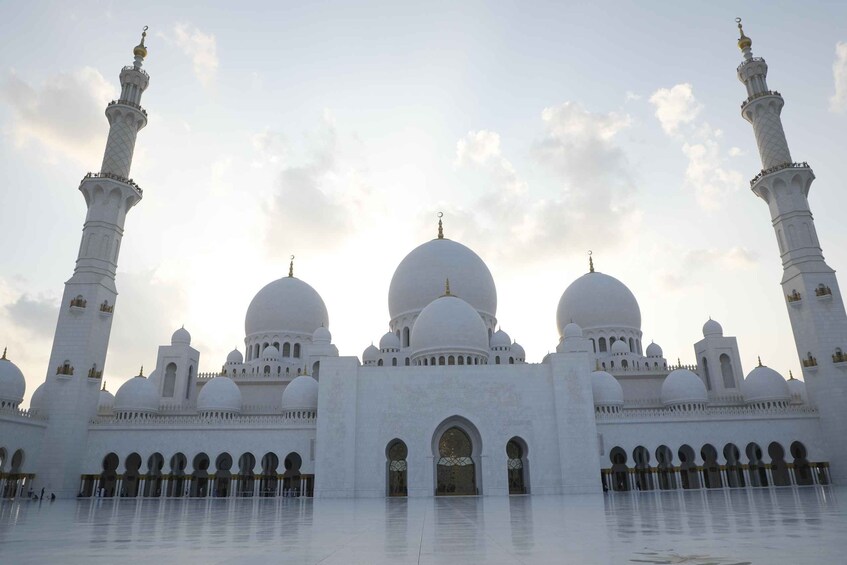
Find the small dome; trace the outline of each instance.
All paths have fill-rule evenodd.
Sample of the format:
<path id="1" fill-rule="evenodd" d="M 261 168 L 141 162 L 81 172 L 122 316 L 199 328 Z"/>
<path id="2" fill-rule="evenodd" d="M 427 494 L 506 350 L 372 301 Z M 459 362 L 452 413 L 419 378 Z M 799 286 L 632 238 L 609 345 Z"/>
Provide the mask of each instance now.
<path id="1" fill-rule="evenodd" d="M 667 406 L 686 403 L 705 404 L 708 400 L 707 390 L 703 382 L 698 375 L 691 371 L 686 369 L 676 369 L 669 374 L 665 379 L 661 388 L 661 399 L 663 404 Z"/>
<path id="2" fill-rule="evenodd" d="M 611 347 L 611 354 L 623 354 L 630 353 L 629 347 L 625 340 L 616 340 Z"/>
<path id="3" fill-rule="evenodd" d="M 213 378 L 205 384 L 201 388 L 197 398 L 197 410 L 200 412 L 210 412 L 217 411 L 221 412 L 240 413 L 242 406 L 242 395 L 240 389 L 230 378 L 223 376 L 218 376 Z"/>
<path id="4" fill-rule="evenodd" d="M 562 332 L 562 337 L 565 338 L 579 337 L 583 337 L 583 332 L 581 327 L 577 324 L 573 322 L 569 322 L 564 328 Z"/>
<path id="5" fill-rule="evenodd" d="M 308 284 L 292 276 L 279 279 L 268 284 L 257 293 L 249 305 L 245 319 L 245 333 L 248 337 L 258 333 L 293 333 L 311 335 L 321 326 L 328 327 L 328 316 L 326 307 L 320 295 Z"/>
<path id="6" fill-rule="evenodd" d="M 279 350 L 273 345 L 269 345 L 263 349 L 261 353 L 260 358 L 263 360 L 278 361 L 281 357 Z"/>
<path id="7" fill-rule="evenodd" d="M 410 338 L 410 345 L 413 356 L 426 355 L 447 352 L 473 353 L 487 357 L 489 352 L 488 331 L 477 310 L 468 303 L 454 295 L 446 295 L 432 302 L 422 310 L 413 326 Z"/>
<path id="8" fill-rule="evenodd" d="M 98 403 L 98 412 L 112 412 L 113 408 L 114 408 L 115 398 L 111 393 L 104 388 L 100 390 L 99 394 Z"/>
<path id="9" fill-rule="evenodd" d="M 175 331 L 172 335 L 171 342 L 172 345 L 190 345 L 191 341 L 191 336 L 189 332 L 183 327 Z"/>
<path id="10" fill-rule="evenodd" d="M 704 337 L 723 337 L 723 330 L 721 325 L 716 321 L 710 318 L 703 326 L 702 330 Z"/>
<path id="11" fill-rule="evenodd" d="M 747 376 L 741 384 L 741 390 L 745 401 L 749 403 L 772 402 L 785 402 L 790 400 L 790 390 L 787 382 L 779 373 L 768 367 L 760 365 L 752 370 Z"/>
<path id="12" fill-rule="evenodd" d="M 404 314 L 420 312 L 444 293 L 445 279 L 449 278 L 453 293 L 464 298 L 476 311 L 496 317 L 497 295 L 493 278 L 487 266 L 479 256 L 466 246 L 446 238 L 438 238 L 425 243 L 412 250 L 401 262 L 395 271 L 390 284 L 388 298 L 390 315 L 392 320 Z"/>
<path id="13" fill-rule="evenodd" d="M 511 346 L 511 351 L 516 359 L 523 361 L 525 361 L 526 357 L 525 351 L 523 347 L 515 341 Z"/>
<path id="14" fill-rule="evenodd" d="M 132 378 L 125 382 L 118 390 L 115 396 L 114 409 L 117 412 L 130 412 L 130 411 L 151 413 L 158 411 L 159 405 L 158 391 L 153 383 L 145 377 L 140 375 Z"/>
<path id="15" fill-rule="evenodd" d="M 557 311 L 557 325 L 561 335 L 564 335 L 564 329 L 568 322 L 575 322 L 584 330 L 599 328 L 627 329 L 640 330 L 641 324 L 641 313 L 635 296 L 624 284 L 614 277 L 598 272 L 589 272 L 576 280 L 565 290 L 560 299 Z"/>
<path id="16" fill-rule="evenodd" d="M 302 375 L 292 380 L 285 388 L 282 395 L 282 412 L 296 410 L 316 410 L 318 403 L 318 396 L 319 384 L 314 378 L 308 375 Z"/>
<path id="17" fill-rule="evenodd" d="M 592 374 L 592 389 L 595 406 L 621 406 L 624 400 L 622 387 L 616 378 L 609 373 L 604 371 L 594 371 Z"/>
<path id="18" fill-rule="evenodd" d="M 379 344 L 379 349 L 384 351 L 385 350 L 399 350 L 401 346 L 400 340 L 395 333 L 389 331 L 381 337 Z"/>
<path id="19" fill-rule="evenodd" d="M 654 342 L 647 346 L 646 351 L 646 357 L 654 357 L 659 358 L 663 357 L 663 351 L 661 347 Z"/>
<path id="20" fill-rule="evenodd" d="M 509 335 L 501 329 L 498 329 L 492 336 L 490 342 L 490 348 L 501 347 L 511 347 L 511 339 Z"/>
<path id="21" fill-rule="evenodd" d="M 312 335 L 312 339 L 313 343 L 331 343 L 332 336 L 329 330 L 325 326 L 321 326 L 316 329 Z"/>
<path id="22" fill-rule="evenodd" d="M 7 359 L 6 359 L 5 350 L 3 356 L 0 360 L 0 401 L 12 404 L 16 406 L 22 402 L 26 389 L 26 382 L 23 374 L 16 365 Z"/>
<path id="23" fill-rule="evenodd" d="M 379 356 L 380 351 L 371 343 L 363 352 L 362 357 L 362 361 L 366 364 L 370 362 L 376 362 Z"/>
<path id="24" fill-rule="evenodd" d="M 787 382 L 792 401 L 792 403 L 806 403 L 807 401 L 806 387 L 804 381 L 796 379 L 792 377 Z"/>
<path id="25" fill-rule="evenodd" d="M 243 363 L 243 356 L 238 349 L 234 349 L 227 355 L 226 362 L 229 364 L 239 364 Z"/>
<path id="26" fill-rule="evenodd" d="M 46 382 L 39 385 L 35 390 L 30 400 L 30 410 L 42 414 L 46 414 L 46 400 L 44 395 L 46 394 Z"/>

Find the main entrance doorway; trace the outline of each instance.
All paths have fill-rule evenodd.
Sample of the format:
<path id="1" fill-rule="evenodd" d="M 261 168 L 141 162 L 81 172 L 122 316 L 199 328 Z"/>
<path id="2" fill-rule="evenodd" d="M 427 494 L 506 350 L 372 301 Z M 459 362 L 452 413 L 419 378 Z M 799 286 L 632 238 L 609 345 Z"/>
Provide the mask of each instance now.
<path id="1" fill-rule="evenodd" d="M 436 495 L 478 495 L 476 484 L 475 467 L 472 457 L 473 448 L 470 437 L 464 431 L 457 427 L 451 427 L 444 432 L 439 440 L 438 447 L 439 457 L 437 465 Z"/>

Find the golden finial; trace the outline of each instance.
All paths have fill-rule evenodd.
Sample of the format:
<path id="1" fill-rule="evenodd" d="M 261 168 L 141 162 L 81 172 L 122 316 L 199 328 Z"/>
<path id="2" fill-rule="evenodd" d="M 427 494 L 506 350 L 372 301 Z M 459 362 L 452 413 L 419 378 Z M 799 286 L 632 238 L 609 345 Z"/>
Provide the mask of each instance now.
<path id="1" fill-rule="evenodd" d="M 738 40 L 738 45 L 741 50 L 748 49 L 752 46 L 752 40 L 744 34 L 742 26 L 742 21 L 740 17 L 737 17 L 735 20 L 737 24 L 739 30 L 740 36 Z"/>
<path id="2" fill-rule="evenodd" d="M 100 390 L 105 391 L 106 389 L 106 383 L 105 379 L 103 380 L 102 389 Z"/>
<path id="3" fill-rule="evenodd" d="M 793 376 L 793 374 L 791 370 L 789 370 L 789 380 L 795 380 Z"/>
<path id="4" fill-rule="evenodd" d="M 589 268 L 591 273 L 595 272 L 594 269 L 592 254 L 592 251 L 590 250 L 588 251 L 589 259 Z"/>
<path id="5" fill-rule="evenodd" d="M 296 256 L 292 255 L 290 257 L 290 261 L 288 277 L 293 278 L 294 274 L 293 273 L 293 261 L 295 257 Z"/>
<path id="6" fill-rule="evenodd" d="M 4 347 L 4 349 L 2 357 L 3 360 L 6 360 L 7 347 Z"/>
<path id="7" fill-rule="evenodd" d="M 450 288 L 449 278 L 445 278 L 445 292 L 444 296 L 452 296 Z"/>
<path id="8" fill-rule="evenodd" d="M 144 43 L 147 33 L 148 26 L 144 26 L 141 41 L 139 45 L 134 48 L 133 53 L 136 57 L 145 58 L 147 54 L 147 49 Z"/>
<path id="9" fill-rule="evenodd" d="M 439 218 L 438 223 L 438 233 L 437 238 L 440 239 L 444 239 L 443 228 L 442 217 L 443 219 L 443 212 L 438 212 L 437 217 Z"/>
<path id="10" fill-rule="evenodd" d="M 757 356 L 758 360 L 758 367 L 762 367 L 763 366 L 762 364 L 761 357 L 759 356 Z"/>
<path id="11" fill-rule="evenodd" d="M 143 371 L 143 365 L 141 365 L 139 375 L 137 376 L 142 377 L 144 376 Z"/>

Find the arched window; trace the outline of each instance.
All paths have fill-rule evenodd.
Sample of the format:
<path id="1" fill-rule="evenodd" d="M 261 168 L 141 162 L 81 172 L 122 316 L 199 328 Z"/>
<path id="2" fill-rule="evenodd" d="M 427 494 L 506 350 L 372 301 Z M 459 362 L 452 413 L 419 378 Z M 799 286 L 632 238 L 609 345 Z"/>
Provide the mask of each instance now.
<path id="1" fill-rule="evenodd" d="M 410 359 L 411 358 L 407 357 L 405 359 L 405 366 L 410 366 Z"/>
<path id="2" fill-rule="evenodd" d="M 725 388 L 735 388 L 735 382 L 734 373 L 730 357 L 726 354 L 722 354 L 719 359 L 721 367 L 721 371 L 723 382 Z"/>
<path id="3" fill-rule="evenodd" d="M 293 347 L 293 357 L 296 358 L 300 358 L 301 352 L 301 346 L 299 343 L 295 343 Z"/>
<path id="4" fill-rule="evenodd" d="M 595 354 L 597 352 L 597 348 L 596 343 L 594 338 L 590 338 L 590 341 L 592 346 L 592 350 Z"/>
<path id="5" fill-rule="evenodd" d="M 509 357 L 509 364 L 514 364 L 514 357 Z"/>
<path id="6" fill-rule="evenodd" d="M 598 342 L 599 344 L 599 351 L 602 352 L 606 352 L 607 350 L 607 346 L 606 339 L 605 337 L 601 337 Z"/>
<path id="7" fill-rule="evenodd" d="M 444 432 L 439 440 L 436 480 L 436 495 L 477 495 L 476 485 L 475 466 L 472 456 L 473 450 L 471 440 L 467 433 L 458 427 L 451 427 Z"/>
<path id="8" fill-rule="evenodd" d="M 392 366 L 396 366 L 398 365 L 398 361 L 396 357 L 393 357 L 392 360 Z"/>
<path id="9" fill-rule="evenodd" d="M 291 345 L 288 341 L 283 344 L 282 356 L 285 357 L 290 357 L 291 355 Z"/>
<path id="10" fill-rule="evenodd" d="M 455 358 L 453 355 L 449 355 L 451 356 L 448 356 L 447 364 L 450 365 L 455 365 Z"/>
<path id="11" fill-rule="evenodd" d="M 170 363 L 166 366 L 162 396 L 168 398 L 172 398 L 175 393 L 175 384 L 177 367 L 175 363 Z"/>
<path id="12" fill-rule="evenodd" d="M 190 399 L 191 389 L 193 384 L 194 378 L 194 368 L 192 364 L 189 367 L 185 393 L 185 399 Z"/>
<path id="13" fill-rule="evenodd" d="M 609 345 L 610 349 L 611 347 L 615 342 L 618 339 L 615 337 L 611 337 L 609 340 Z"/>
<path id="14" fill-rule="evenodd" d="M 635 351 L 634 341 L 633 338 L 629 338 L 628 342 L 629 344 L 629 348 L 630 352 L 634 353 Z"/>
<path id="15" fill-rule="evenodd" d="M 271 371 L 271 369 L 270 365 L 265 365 L 263 369 L 263 371 L 265 375 L 269 375 Z"/>
<path id="16" fill-rule="evenodd" d="M 625 359 L 621 361 L 622 368 L 626 369 L 627 367 L 628 369 L 628 361 Z"/>
<path id="17" fill-rule="evenodd" d="M 383 366 L 383 360 L 381 359 L 379 359 L 377 363 L 377 366 Z"/>
<path id="18" fill-rule="evenodd" d="M 445 365 L 446 361 L 445 357 L 444 356 L 440 356 L 438 360 L 438 365 Z"/>
<path id="19" fill-rule="evenodd" d="M 499 356 L 495 356 L 495 364 L 500 364 L 500 358 Z"/>
<path id="20" fill-rule="evenodd" d="M 391 442 L 387 449 L 388 480 L 387 493 L 389 497 L 400 497 L 407 496 L 407 456 L 408 452 L 406 444 L 402 441 L 397 439 Z"/>
<path id="21" fill-rule="evenodd" d="M 525 494 L 528 492 L 526 479 L 525 450 L 522 444 L 523 442 L 517 438 L 513 438 L 506 444 L 507 464 L 507 476 L 510 495 Z"/>
<path id="22" fill-rule="evenodd" d="M 707 390 L 712 390 L 712 386 L 708 364 L 707 359 L 703 356 L 702 362 L 704 377 L 705 382 Z"/>
<path id="23" fill-rule="evenodd" d="M 404 327 L 403 330 L 402 345 L 404 348 L 409 347 L 410 334 L 410 330 L 408 327 Z"/>

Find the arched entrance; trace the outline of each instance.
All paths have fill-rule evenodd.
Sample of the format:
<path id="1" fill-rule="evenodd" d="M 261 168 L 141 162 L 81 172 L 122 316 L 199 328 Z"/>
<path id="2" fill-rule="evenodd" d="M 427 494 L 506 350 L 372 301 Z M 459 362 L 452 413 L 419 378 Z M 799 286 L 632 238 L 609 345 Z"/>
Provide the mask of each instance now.
<path id="1" fill-rule="evenodd" d="M 278 457 L 275 453 L 269 452 L 264 455 L 261 462 L 262 473 L 260 481 L 260 496 L 269 497 L 277 496 L 278 480 L 277 469 L 279 465 L 279 461 Z"/>
<path id="2" fill-rule="evenodd" d="M 119 459 L 116 453 L 110 453 L 104 457 L 102 464 L 102 471 L 99 484 L 98 491 L 99 496 L 104 497 L 111 497 L 115 496 L 115 492 L 117 485 L 117 470 L 119 463 Z"/>
<path id="3" fill-rule="evenodd" d="M 157 497 L 161 496 L 162 490 L 162 470 L 164 466 L 164 458 L 160 453 L 156 452 L 148 458 L 148 470 L 145 482 L 144 491 L 143 495 L 149 497 Z"/>
<path id="4" fill-rule="evenodd" d="M 610 451 L 610 460 L 612 464 L 611 473 L 612 489 L 616 491 L 629 491 L 630 487 L 627 463 L 627 454 L 621 447 L 617 446 Z"/>
<path id="5" fill-rule="evenodd" d="M 131 453 L 125 461 L 126 469 L 124 473 L 121 496 L 126 497 L 137 497 L 139 492 L 140 478 L 140 468 L 142 464 L 141 456 L 137 453 Z"/>
<path id="6" fill-rule="evenodd" d="M 462 429 L 454 425 L 442 433 L 438 441 L 438 457 L 436 463 L 436 495 L 478 495 L 477 489 L 475 464 L 472 457 L 473 453 L 473 446 L 470 436 Z"/>
<path id="7" fill-rule="evenodd" d="M 406 445 L 402 440 L 396 439 L 389 443 L 387 450 L 387 463 L 388 467 L 387 494 L 390 497 L 400 497 L 407 496 L 407 460 L 408 450 Z"/>
<path id="8" fill-rule="evenodd" d="M 302 495 L 301 488 L 301 473 L 300 468 L 302 464 L 302 459 L 298 453 L 293 452 L 288 454 L 284 460 L 283 487 L 283 496 L 291 496 L 296 497 Z"/>
<path id="9" fill-rule="evenodd" d="M 191 476 L 191 489 L 190 496 L 195 497 L 204 497 L 208 495 L 209 477 L 208 472 L 210 460 L 206 453 L 201 453 L 194 457 L 193 464 L 194 470 Z"/>
<path id="10" fill-rule="evenodd" d="M 231 455 L 227 453 L 222 453 L 217 457 L 215 465 L 216 468 L 215 475 L 214 489 L 212 493 L 214 497 L 226 497 L 230 495 L 231 475 L 231 470 L 233 462 Z"/>
<path id="11" fill-rule="evenodd" d="M 519 438 L 515 437 L 508 441 L 506 446 L 507 462 L 507 475 L 510 495 L 524 494 L 528 493 L 526 474 L 525 456 L 526 451 L 524 442 Z"/>
<path id="12" fill-rule="evenodd" d="M 811 485 L 815 483 L 812 475 L 811 467 L 807 458 L 807 452 L 805 447 L 800 441 L 794 441 L 790 447 L 790 451 L 793 458 L 795 481 L 797 485 Z"/>
<path id="13" fill-rule="evenodd" d="M 241 455 L 238 465 L 239 469 L 237 490 L 238 496 L 253 496 L 254 492 L 255 477 L 254 476 L 255 458 L 252 453 L 247 452 Z"/>
<path id="14" fill-rule="evenodd" d="M 168 483 L 168 496 L 177 497 L 187 496 L 185 473 L 187 465 L 187 457 L 182 453 L 177 453 L 171 457 L 170 463 L 171 472 Z"/>

